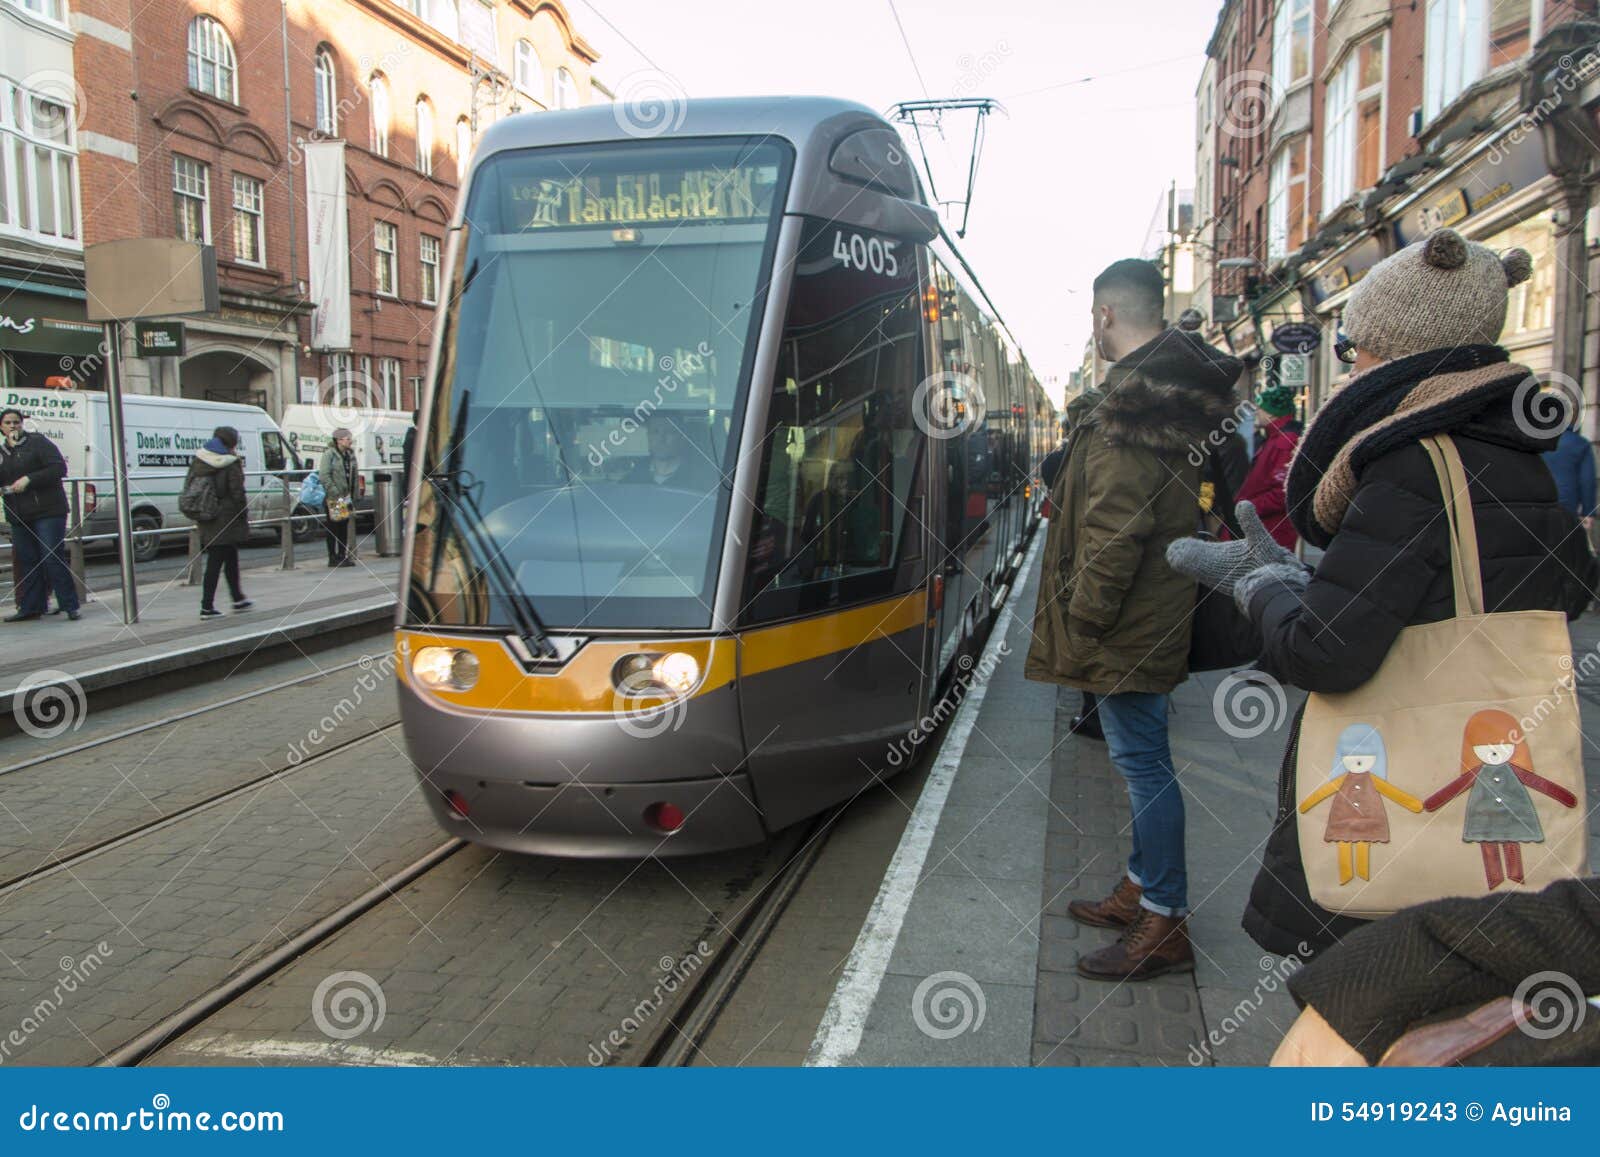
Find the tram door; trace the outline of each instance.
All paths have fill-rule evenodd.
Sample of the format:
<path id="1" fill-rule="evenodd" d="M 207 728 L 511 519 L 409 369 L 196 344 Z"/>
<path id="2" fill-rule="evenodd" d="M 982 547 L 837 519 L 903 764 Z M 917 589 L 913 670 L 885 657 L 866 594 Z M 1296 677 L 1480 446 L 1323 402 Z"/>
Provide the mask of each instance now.
<path id="1" fill-rule="evenodd" d="M 769 826 L 786 826 L 830 799 L 846 799 L 895 769 L 921 712 L 926 624 L 928 442 L 913 413 L 924 360 L 917 259 L 913 244 L 833 222 L 806 221 L 778 366 L 773 380 L 741 624 L 741 703 L 749 773 Z"/>

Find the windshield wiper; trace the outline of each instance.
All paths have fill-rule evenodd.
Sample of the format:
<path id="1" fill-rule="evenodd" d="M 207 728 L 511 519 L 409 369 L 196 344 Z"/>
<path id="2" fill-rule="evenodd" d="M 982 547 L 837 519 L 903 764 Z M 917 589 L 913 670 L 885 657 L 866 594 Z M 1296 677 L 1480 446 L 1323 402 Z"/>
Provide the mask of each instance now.
<path id="1" fill-rule="evenodd" d="M 484 518 L 468 487 L 461 483 L 462 470 L 459 465 L 470 391 L 463 391 L 451 440 L 446 456 L 447 470 L 425 474 L 425 478 L 452 512 L 452 529 L 458 530 L 479 573 L 484 575 L 509 608 L 518 636 L 536 658 L 557 659 L 558 653 L 530 599 L 519 587 L 496 543 L 484 527 Z"/>

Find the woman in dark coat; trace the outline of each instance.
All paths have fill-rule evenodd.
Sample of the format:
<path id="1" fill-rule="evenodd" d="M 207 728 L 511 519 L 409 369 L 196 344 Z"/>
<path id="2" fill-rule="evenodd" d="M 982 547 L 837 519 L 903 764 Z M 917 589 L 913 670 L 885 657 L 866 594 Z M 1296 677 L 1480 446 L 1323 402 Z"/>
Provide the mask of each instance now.
<path id="1" fill-rule="evenodd" d="M 23 430 L 24 415 L 17 409 L 0 410 L 0 431 L 5 436 L 0 451 L 0 491 L 11 536 L 13 576 L 22 585 L 19 611 L 5 618 L 7 622 L 33 621 L 43 617 L 51 589 L 69 620 L 81 618 L 76 588 L 62 550 L 68 515 L 68 503 L 63 483 L 67 473 L 66 463 L 58 448 L 42 434 Z"/>
<path id="2" fill-rule="evenodd" d="M 1262 532 L 1237 543 L 1213 544 L 1183 539 L 1168 552 L 1172 566 L 1231 593 L 1261 631 L 1265 649 L 1259 666 L 1282 681 L 1314 692 L 1339 693 L 1359 687 L 1375 674 L 1402 628 L 1452 618 L 1454 601 L 1443 494 L 1420 439 L 1449 433 L 1463 460 L 1478 538 L 1486 608 L 1492 612 L 1556 609 L 1576 618 L 1592 599 L 1597 566 L 1573 513 L 1563 508 L 1540 454 L 1554 444 L 1561 429 L 1541 420 L 1533 375 L 1494 344 L 1505 321 L 1507 291 L 1531 274 L 1531 260 L 1522 249 L 1500 256 L 1446 228 L 1380 263 L 1359 283 L 1346 308 L 1343 327 L 1355 345 L 1355 377 L 1322 408 L 1306 431 L 1286 479 L 1289 515 L 1302 537 L 1325 552 L 1313 574 Z M 1294 761 L 1300 722 L 1296 717 L 1280 777 L 1277 812 L 1244 918 L 1245 929 L 1261 947 L 1281 955 L 1325 948 L 1363 922 L 1318 908 L 1308 896 L 1295 822 Z"/>
<path id="3" fill-rule="evenodd" d="M 190 465 L 184 488 L 195 478 L 210 478 L 219 502 L 215 518 L 196 522 L 206 555 L 200 615 L 202 619 L 221 616 L 214 603 L 220 577 L 225 574 L 235 611 L 245 611 L 253 605 L 241 588 L 238 547 L 249 538 L 248 501 L 242 457 L 237 454 L 238 434 L 233 427 L 222 426 L 215 429 L 213 436 L 196 454 Z"/>

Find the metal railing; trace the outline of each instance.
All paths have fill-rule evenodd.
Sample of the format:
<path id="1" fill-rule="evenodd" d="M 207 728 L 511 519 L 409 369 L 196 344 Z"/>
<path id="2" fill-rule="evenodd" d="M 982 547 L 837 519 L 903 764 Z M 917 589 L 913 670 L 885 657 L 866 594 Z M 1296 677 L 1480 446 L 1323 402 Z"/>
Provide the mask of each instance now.
<path id="1" fill-rule="evenodd" d="M 67 535 L 64 543 L 68 564 L 80 601 L 87 600 L 90 593 L 86 579 L 86 548 L 99 543 L 121 544 L 118 531 L 86 533 L 86 524 L 97 511 L 114 509 L 114 476 L 86 476 L 65 479 L 69 506 Z M 251 479 L 278 479 L 282 492 L 269 500 L 282 503 L 281 514 L 249 518 L 250 529 L 280 527 L 281 570 L 294 570 L 296 565 L 296 525 L 304 535 L 308 527 L 320 530 L 324 524 L 323 510 L 304 508 L 299 501 L 300 486 L 312 472 L 311 468 L 245 471 L 247 482 Z M 399 470 L 391 467 L 365 469 L 357 472 L 363 481 L 371 480 L 364 494 L 358 490 L 357 505 L 370 495 L 376 534 L 376 555 L 387 558 L 399 554 Z M 134 540 L 153 538 L 157 543 L 187 531 L 188 556 L 179 585 L 197 585 L 204 555 L 198 527 L 179 514 L 176 521 L 131 531 Z M 137 475 L 131 482 L 140 485 L 170 481 L 180 487 L 188 472 Z M 355 509 L 345 524 L 349 557 L 355 557 L 359 536 L 355 531 L 357 518 Z M 5 564 L 15 589 L 14 549 L 8 536 L 0 544 L 5 554 Z M 93 508 L 86 509 L 86 486 L 96 486 Z M 259 490 L 247 497 L 252 505 L 265 496 Z"/>

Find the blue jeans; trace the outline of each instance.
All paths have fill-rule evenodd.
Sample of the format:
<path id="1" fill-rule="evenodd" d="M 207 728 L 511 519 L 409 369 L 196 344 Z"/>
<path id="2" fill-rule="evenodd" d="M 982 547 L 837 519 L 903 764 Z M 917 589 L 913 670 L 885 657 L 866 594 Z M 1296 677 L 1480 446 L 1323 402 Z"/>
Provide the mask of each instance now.
<path id="1" fill-rule="evenodd" d="M 64 515 L 10 523 L 14 581 L 20 582 L 23 591 L 18 610 L 24 614 L 41 615 L 45 612 L 50 590 L 54 591 L 59 607 L 64 611 L 76 611 L 79 607 L 76 590 L 62 549 L 67 521 Z"/>
<path id="2" fill-rule="evenodd" d="M 1185 812 L 1181 791 L 1175 776 L 1168 740 L 1167 719 L 1168 695 L 1133 692 L 1102 696 L 1099 702 L 1100 719 L 1112 763 L 1126 781 L 1132 814 L 1132 852 L 1128 864 L 1128 876 L 1143 888 L 1142 906 L 1166 917 L 1187 915 L 1187 883 L 1185 853 Z"/>

